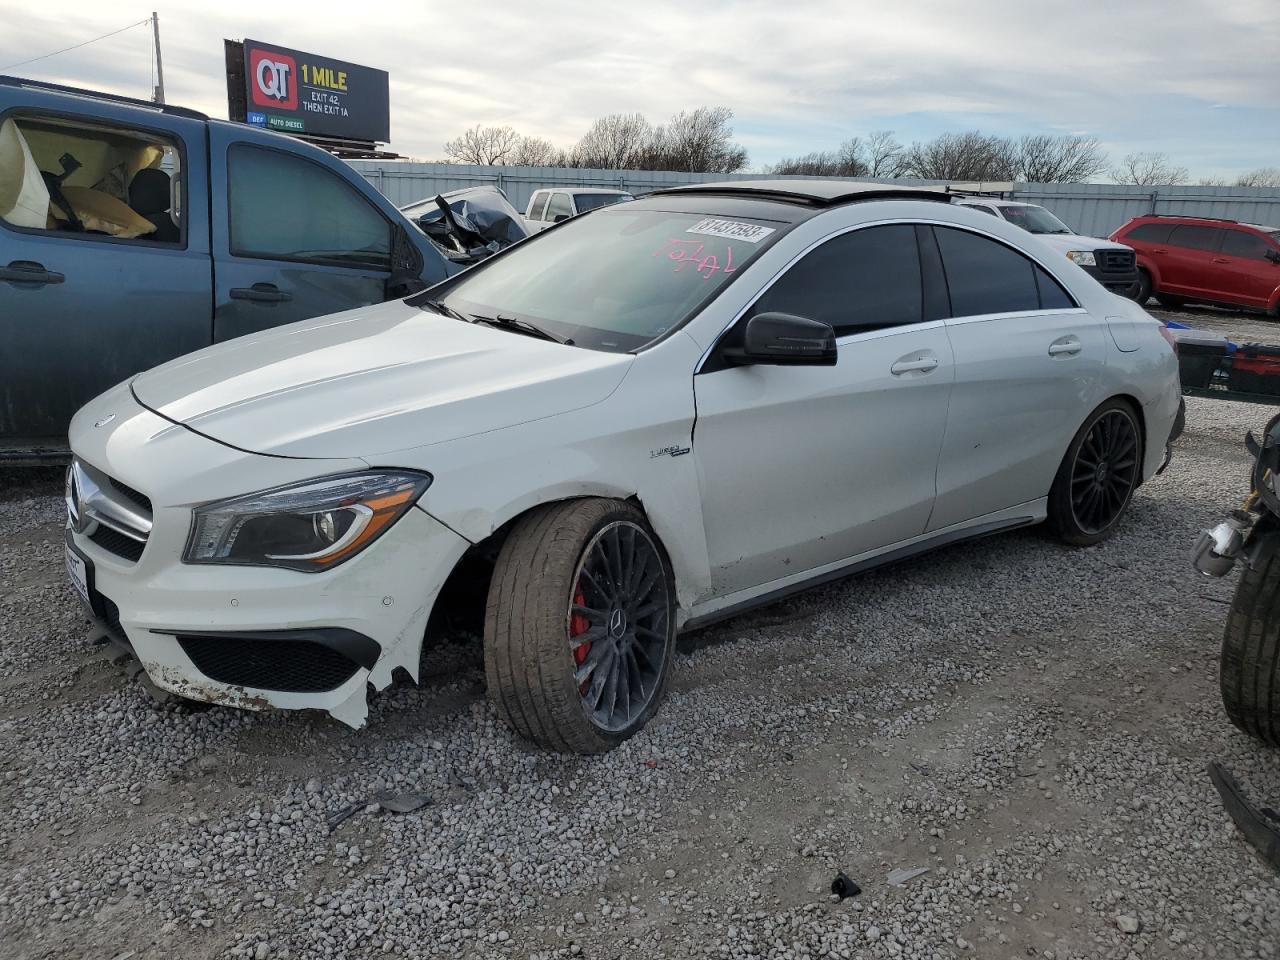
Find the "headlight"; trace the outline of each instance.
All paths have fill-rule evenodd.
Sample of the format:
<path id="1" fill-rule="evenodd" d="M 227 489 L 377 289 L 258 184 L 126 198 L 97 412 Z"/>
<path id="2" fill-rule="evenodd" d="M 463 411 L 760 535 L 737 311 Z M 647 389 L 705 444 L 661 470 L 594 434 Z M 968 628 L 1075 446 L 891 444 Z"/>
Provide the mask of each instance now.
<path id="1" fill-rule="evenodd" d="M 184 556 L 184 562 L 279 566 L 309 572 L 325 570 L 360 552 L 382 534 L 421 496 L 433 479 L 427 474 L 405 471 L 381 471 L 329 477 L 208 504 L 196 508 Z"/>
<path id="2" fill-rule="evenodd" d="M 1069 251 L 1065 254 L 1071 261 L 1081 266 L 1096 266 L 1096 258 L 1094 252 L 1090 251 Z"/>

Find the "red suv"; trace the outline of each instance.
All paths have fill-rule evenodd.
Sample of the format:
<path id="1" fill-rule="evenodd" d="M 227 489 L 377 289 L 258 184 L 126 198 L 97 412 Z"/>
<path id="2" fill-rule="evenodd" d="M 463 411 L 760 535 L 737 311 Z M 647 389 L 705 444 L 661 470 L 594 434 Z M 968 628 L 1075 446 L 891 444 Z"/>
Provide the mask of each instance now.
<path id="1" fill-rule="evenodd" d="M 1153 293 L 1161 304 L 1172 308 L 1191 301 L 1258 308 L 1280 317 L 1280 228 L 1254 225 L 1230 220 L 1177 216 L 1150 215 L 1133 218 L 1109 237 L 1136 250 L 1140 286 L 1137 301 L 1142 304 Z"/>

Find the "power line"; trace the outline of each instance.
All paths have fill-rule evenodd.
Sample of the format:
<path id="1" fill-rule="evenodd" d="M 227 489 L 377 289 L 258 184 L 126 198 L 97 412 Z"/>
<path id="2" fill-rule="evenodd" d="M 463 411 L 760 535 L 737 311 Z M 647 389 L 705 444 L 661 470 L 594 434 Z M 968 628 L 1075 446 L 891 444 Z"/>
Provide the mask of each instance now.
<path id="1" fill-rule="evenodd" d="M 151 23 L 151 17 L 147 19 L 133 23 L 111 32 L 59 50 L 20 62 L 10 64 L 0 67 L 0 71 L 6 71 L 16 67 L 22 66 L 80 48 L 126 31 L 135 27 Z"/>

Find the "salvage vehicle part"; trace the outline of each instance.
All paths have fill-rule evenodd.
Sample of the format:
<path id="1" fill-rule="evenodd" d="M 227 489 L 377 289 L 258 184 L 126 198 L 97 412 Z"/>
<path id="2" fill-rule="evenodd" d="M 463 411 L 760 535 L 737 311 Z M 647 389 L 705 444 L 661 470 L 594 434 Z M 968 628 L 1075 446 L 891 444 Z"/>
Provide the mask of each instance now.
<path id="1" fill-rule="evenodd" d="M 1272 808 L 1259 808 L 1248 800 L 1235 777 L 1218 761 L 1210 762 L 1208 769 L 1211 780 L 1221 796 L 1225 808 L 1246 839 L 1273 868 L 1280 871 L 1280 816 Z"/>
<path id="2" fill-rule="evenodd" d="M 1259 442 L 1250 431 L 1245 441 L 1253 457 L 1250 494 L 1228 519 L 1203 532 L 1192 551 L 1193 565 L 1207 576 L 1224 577 L 1240 559 L 1246 562 L 1233 596 L 1221 648 L 1220 669 L 1220 691 L 1228 717 L 1241 730 L 1269 745 L 1280 746 L 1280 615 L 1275 606 L 1280 592 L 1280 500 L 1276 491 L 1276 477 L 1280 467 L 1280 414 L 1269 421 Z"/>
<path id="3" fill-rule="evenodd" d="M 482 597 L 488 694 L 518 734 L 551 750 L 602 751 L 639 732 L 660 706 L 676 635 L 820 584 L 952 543 L 1049 520 L 1067 543 L 1100 541 L 1121 524 L 1134 488 L 1161 468 L 1180 401 L 1175 357 L 1155 318 L 1107 292 L 1027 232 L 918 188 L 824 180 L 691 185 L 595 210 L 516 243 L 418 296 L 253 334 L 148 371 L 89 403 L 73 421 L 66 564 L 75 591 L 98 619 L 127 635 L 155 683 L 186 696 L 251 708 L 321 709 L 356 727 L 367 720 L 367 688 L 385 689 L 399 669 L 416 679 L 427 626 L 454 600 Z"/>
<path id="4" fill-rule="evenodd" d="M 446 249 L 454 259 L 472 262 L 485 258 L 527 237 L 529 233 L 522 218 L 499 188 L 485 185 L 447 192 L 400 208 L 401 212 L 419 227 L 426 235 Z"/>

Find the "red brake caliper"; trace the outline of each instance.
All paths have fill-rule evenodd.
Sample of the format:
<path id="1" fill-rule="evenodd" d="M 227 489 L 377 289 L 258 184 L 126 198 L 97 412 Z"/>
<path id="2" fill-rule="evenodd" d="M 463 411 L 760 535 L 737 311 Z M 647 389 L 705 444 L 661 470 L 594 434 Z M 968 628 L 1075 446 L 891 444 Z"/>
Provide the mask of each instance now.
<path id="1" fill-rule="evenodd" d="M 574 612 L 570 617 L 569 632 L 570 640 L 587 632 L 591 623 L 586 616 Z M 584 663 L 591 648 L 591 643 L 588 641 L 573 645 L 573 655 L 576 665 Z M 580 587 L 574 592 L 573 603 L 578 606 L 585 606 L 585 595 Z M 584 680 L 582 693 L 588 684 Z"/>

